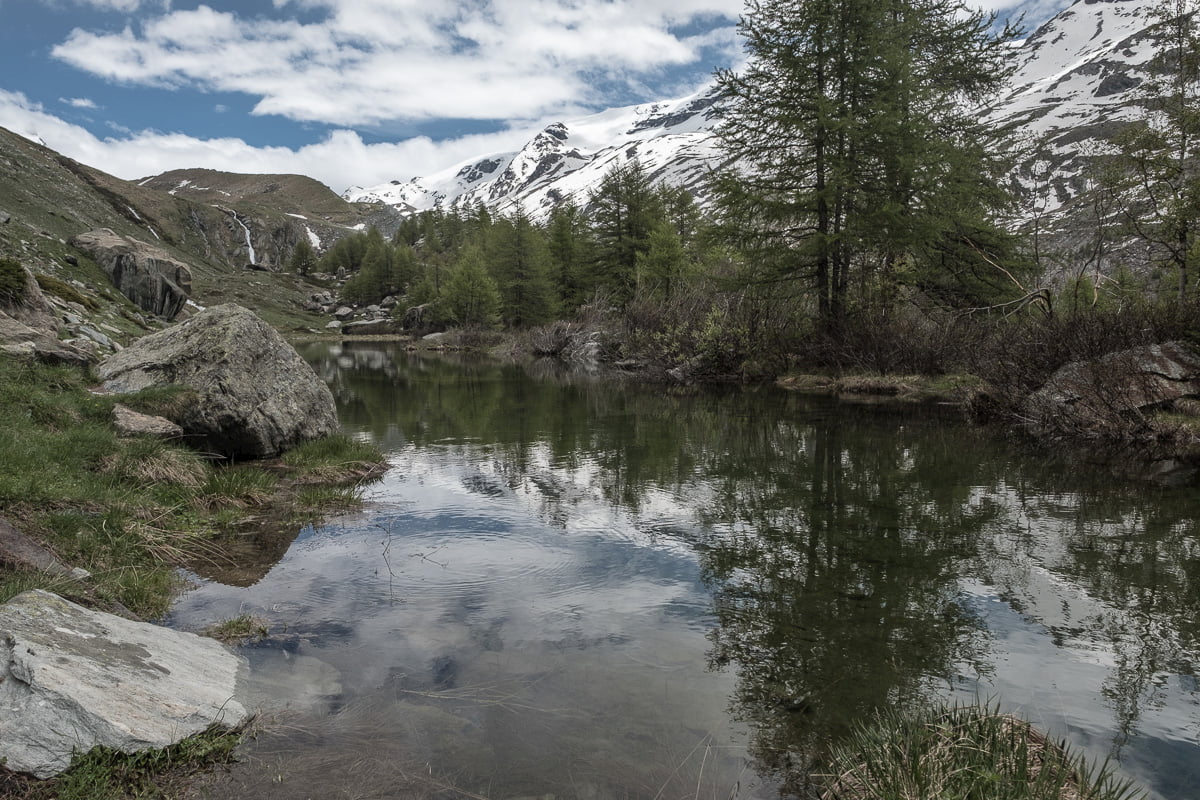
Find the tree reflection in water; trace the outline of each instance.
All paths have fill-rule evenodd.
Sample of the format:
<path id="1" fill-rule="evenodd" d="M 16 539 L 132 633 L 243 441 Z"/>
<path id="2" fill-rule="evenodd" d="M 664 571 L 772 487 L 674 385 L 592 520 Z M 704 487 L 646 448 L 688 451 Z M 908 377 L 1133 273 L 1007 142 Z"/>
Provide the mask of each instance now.
<path id="1" fill-rule="evenodd" d="M 824 748 L 875 709 L 962 694 L 994 699 L 1088 745 L 1094 754 L 1112 753 L 1166 797 L 1183 797 L 1200 778 L 1195 674 L 1200 620 L 1200 548 L 1194 528 L 1200 505 L 1196 491 L 1116 478 L 1109 468 L 1008 443 L 959 423 L 952 410 L 860 408 L 763 389 L 711 391 L 640 386 L 636 381 L 596 380 L 543 365 L 534 376 L 525 367 L 464 359 L 422 358 L 375 346 L 329 349 L 323 344 L 306 353 L 335 389 L 347 425 L 391 447 L 444 445 L 474 448 L 492 460 L 492 473 L 537 500 L 543 520 L 566 527 L 584 497 L 598 497 L 633 516 L 648 535 L 675 538 L 695 551 L 714 600 L 710 666 L 738 674 L 734 711 L 755 727 L 754 755 L 770 772 L 802 772 Z M 1053 684 L 1061 708 L 1043 708 L 1041 691 Z M 1086 685 L 1097 668 L 1103 676 L 1095 692 Z"/>

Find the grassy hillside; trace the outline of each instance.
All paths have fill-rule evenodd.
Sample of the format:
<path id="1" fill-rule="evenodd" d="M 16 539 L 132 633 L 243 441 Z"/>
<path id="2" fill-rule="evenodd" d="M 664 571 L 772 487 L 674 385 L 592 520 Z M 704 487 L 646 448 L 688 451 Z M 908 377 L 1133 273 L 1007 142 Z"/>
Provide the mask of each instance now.
<path id="1" fill-rule="evenodd" d="M 13 258 L 39 274 L 83 284 L 85 292 L 105 304 L 104 321 L 136 315 L 131 305 L 112 289 L 106 276 L 87 256 L 67 244 L 78 233 L 102 227 L 159 246 L 192 268 L 194 301 L 204 306 L 233 301 L 252 309 L 280 330 L 319 329 L 328 321 L 303 311 L 300 305 L 317 287 L 283 271 L 297 242 L 317 237 L 324 246 L 365 225 L 394 226 L 393 211 L 348 204 L 320 183 L 300 176 L 247 176 L 192 169 L 133 184 L 76 162 L 0 127 L 0 221 L 0 258 Z M 168 192 L 190 175 L 195 183 L 202 177 L 212 192 Z M 257 263 L 267 271 L 246 269 L 249 256 L 243 224 L 250 229 Z"/>

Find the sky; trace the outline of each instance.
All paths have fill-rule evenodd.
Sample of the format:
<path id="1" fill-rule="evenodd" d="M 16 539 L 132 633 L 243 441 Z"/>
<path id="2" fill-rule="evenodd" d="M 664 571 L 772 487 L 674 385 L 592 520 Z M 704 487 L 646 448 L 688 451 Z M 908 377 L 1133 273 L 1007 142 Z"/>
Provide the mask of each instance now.
<path id="1" fill-rule="evenodd" d="M 547 123 L 574 119 L 610 108 L 685 96 L 706 85 L 717 68 L 736 67 L 742 52 L 735 28 L 743 0 L 206 0 L 0 0 L 0 125 L 118 177 L 134 180 L 177 168 L 200 167 L 246 173 L 300 173 L 316 178 L 336 191 L 428 175 L 476 156 L 516 150 Z M 1028 28 L 1069 5 L 1072 0 L 967 0 L 1004 18 L 1025 12 Z"/>

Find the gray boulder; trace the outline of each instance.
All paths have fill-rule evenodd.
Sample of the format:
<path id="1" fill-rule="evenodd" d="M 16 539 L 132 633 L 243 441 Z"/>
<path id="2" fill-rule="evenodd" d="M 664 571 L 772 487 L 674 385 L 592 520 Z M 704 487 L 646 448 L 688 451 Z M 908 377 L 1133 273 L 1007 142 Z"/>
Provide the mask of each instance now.
<path id="1" fill-rule="evenodd" d="M 1024 403 L 1023 412 L 1028 424 L 1036 430 L 1079 433 L 1099 433 L 1142 411 L 1167 407 L 1186 398 L 1200 395 L 1200 351 L 1183 342 L 1168 342 L 1112 353 L 1095 359 L 1067 364 L 1052 375 L 1042 388 L 1031 394 Z"/>
<path id="2" fill-rule="evenodd" d="M 26 357 L 50 364 L 64 364 L 78 366 L 86 366 L 95 360 L 91 354 L 66 342 L 61 341 L 47 331 L 33 328 L 15 319 L 0 310 L 0 350 L 16 357 Z"/>
<path id="3" fill-rule="evenodd" d="M 123 436 L 147 436 L 165 439 L 171 439 L 183 437 L 184 431 L 180 426 L 168 419 L 158 416 L 143 414 L 118 403 L 113 408 L 113 424 L 118 433 Z"/>
<path id="4" fill-rule="evenodd" d="M 71 240 L 72 246 L 88 252 L 106 272 L 116 288 L 142 309 L 169 319 L 174 319 L 183 308 L 191 292 L 191 271 L 187 266 L 159 248 L 132 238 L 119 235 L 110 229 L 98 229 L 80 235 Z"/>
<path id="5" fill-rule="evenodd" d="M 130 394 L 150 387 L 178 384 L 191 388 L 198 397 L 176 421 L 182 426 L 186 439 L 205 451 L 233 458 L 257 458 L 276 455 L 300 443 L 332 434 L 338 428 L 333 395 L 308 364 L 271 327 L 249 311 L 232 303 L 205 309 L 177 326 L 142 338 L 103 362 L 96 371 L 108 391 Z"/>
<path id="6" fill-rule="evenodd" d="M 235 696 L 242 661 L 217 641 L 86 609 L 40 589 L 19 595 L 0 608 L 0 758 L 8 769 L 46 779 L 67 769 L 73 755 L 101 745 L 129 753 L 166 747 L 215 725 L 234 728 L 246 722 L 250 713 Z"/>
<path id="7" fill-rule="evenodd" d="M 343 335 L 358 335 L 362 336 L 373 335 L 388 335 L 396 332 L 396 325 L 390 318 L 357 321 L 346 323 L 340 328 Z"/>

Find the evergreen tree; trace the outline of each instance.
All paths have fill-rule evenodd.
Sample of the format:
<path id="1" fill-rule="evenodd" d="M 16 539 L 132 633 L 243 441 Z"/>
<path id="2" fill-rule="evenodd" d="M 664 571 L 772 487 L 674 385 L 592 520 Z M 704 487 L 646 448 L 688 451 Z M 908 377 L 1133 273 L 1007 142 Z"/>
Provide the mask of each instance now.
<path id="1" fill-rule="evenodd" d="M 596 246 L 596 265 L 600 284 L 612 291 L 621 300 L 628 300 L 635 291 L 638 254 L 647 251 L 650 232 L 662 217 L 662 206 L 649 175 L 637 159 L 617 164 L 604 175 L 598 187 L 591 194 L 589 211 L 592 219 Z"/>
<path id="2" fill-rule="evenodd" d="M 852 280 L 869 287 L 879 272 L 931 261 L 946 237 L 970 236 L 972 228 L 985 223 L 992 206 L 1003 199 L 983 126 L 975 109 L 1004 83 L 1010 67 L 1009 43 L 1018 33 L 1010 27 L 993 34 L 993 19 L 972 11 L 960 0 L 750 0 L 739 27 L 749 56 L 745 71 L 717 73 L 724 107 L 720 132 L 736 166 L 716 183 L 727 232 L 751 253 L 751 262 L 769 267 L 768 278 L 804 281 L 815 292 L 820 319 L 835 328 L 845 316 Z"/>
<path id="3" fill-rule="evenodd" d="M 637 255 L 638 279 L 639 289 L 661 297 L 669 297 L 680 288 L 690 270 L 689 258 L 685 250 L 677 228 L 667 221 L 663 221 L 655 226 L 648 237 L 646 251 Z"/>
<path id="4" fill-rule="evenodd" d="M 312 246 L 307 238 L 302 238 L 293 249 L 289 262 L 289 270 L 300 275 L 308 275 L 314 270 L 317 264 L 317 258 Z"/>
<path id="5" fill-rule="evenodd" d="M 586 302 L 588 294 L 593 287 L 584 267 L 592 260 L 591 234 L 590 227 L 580 209 L 572 203 L 566 202 L 557 206 L 551 211 L 546 233 L 551 265 L 551 276 L 560 306 L 565 313 L 570 313 Z"/>
<path id="6" fill-rule="evenodd" d="M 460 326 L 493 326 L 499 320 L 500 294 L 495 283 L 487 271 L 483 251 L 479 245 L 468 245 L 461 252 L 445 284 L 441 301 L 450 317 Z"/>
<path id="7" fill-rule="evenodd" d="M 519 207 L 511 217 L 499 220 L 493 227 L 493 235 L 489 237 L 491 246 L 488 254 L 502 301 L 501 314 L 505 322 L 513 328 L 547 323 L 555 313 L 554 293 L 549 274 L 550 261 L 543 232 L 533 224 L 524 210 Z"/>
<path id="8" fill-rule="evenodd" d="M 1118 138 L 1120 153 L 1118 168 L 1125 178 L 1116 188 L 1118 193 L 1131 199 L 1124 213 L 1131 227 L 1150 247 L 1150 258 L 1175 270 L 1177 280 L 1176 293 L 1181 302 L 1186 298 L 1191 277 L 1200 259 L 1200 164 L 1196 163 L 1200 152 L 1200 35 L 1197 0 L 1164 0 L 1153 11 L 1158 20 L 1156 54 L 1147 66 L 1149 75 L 1137 91 L 1145 111 L 1142 119 L 1130 125 Z"/>

